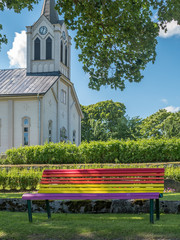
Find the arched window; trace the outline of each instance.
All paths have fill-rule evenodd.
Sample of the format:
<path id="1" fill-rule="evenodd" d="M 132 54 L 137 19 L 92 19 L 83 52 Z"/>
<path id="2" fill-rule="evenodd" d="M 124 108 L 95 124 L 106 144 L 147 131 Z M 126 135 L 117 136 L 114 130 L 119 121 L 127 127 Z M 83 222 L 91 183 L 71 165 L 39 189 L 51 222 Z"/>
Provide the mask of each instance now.
<path id="1" fill-rule="evenodd" d="M 76 141 L 76 130 L 73 130 L 73 143 L 77 142 Z"/>
<path id="2" fill-rule="evenodd" d="M 49 36 L 46 40 L 46 59 L 52 59 L 52 40 Z"/>
<path id="3" fill-rule="evenodd" d="M 51 142 L 52 140 L 52 120 L 50 120 L 48 126 L 48 142 Z"/>
<path id="4" fill-rule="evenodd" d="M 61 62 L 63 62 L 63 41 L 61 39 Z"/>
<path id="5" fill-rule="evenodd" d="M 30 145 L 30 119 L 29 117 L 25 117 L 22 119 L 23 133 L 23 146 Z"/>
<path id="6" fill-rule="evenodd" d="M 67 46 L 65 46 L 65 64 L 67 67 Z"/>
<path id="7" fill-rule="evenodd" d="M 60 141 L 62 142 L 67 140 L 66 130 L 65 127 L 62 127 L 60 130 Z"/>
<path id="8" fill-rule="evenodd" d="M 37 37 L 34 42 L 34 60 L 40 60 L 40 39 Z"/>

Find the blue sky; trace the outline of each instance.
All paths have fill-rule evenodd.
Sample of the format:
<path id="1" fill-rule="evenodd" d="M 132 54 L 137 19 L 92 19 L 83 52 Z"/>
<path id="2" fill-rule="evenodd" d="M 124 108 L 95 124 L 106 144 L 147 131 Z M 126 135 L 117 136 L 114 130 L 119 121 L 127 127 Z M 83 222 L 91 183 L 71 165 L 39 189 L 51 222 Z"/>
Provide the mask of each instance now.
<path id="1" fill-rule="evenodd" d="M 102 87 L 100 91 L 92 90 L 88 88 L 88 76 L 82 71 L 82 63 L 78 61 L 78 53 L 81 51 L 75 50 L 75 43 L 72 40 L 71 63 L 71 80 L 74 84 L 79 100 L 82 105 L 86 105 L 93 104 L 97 102 L 112 99 L 113 101 L 125 103 L 126 109 L 126 113 L 131 117 L 139 116 L 144 118 L 154 113 L 160 109 L 166 108 L 170 111 L 175 111 L 180 110 L 180 26 L 176 26 L 173 22 L 169 26 L 169 34 L 164 38 L 162 33 L 158 39 L 157 52 L 157 56 L 155 64 L 148 64 L 146 70 L 143 72 L 144 78 L 140 83 L 127 83 L 125 91 L 113 90 L 108 87 Z M 40 16 L 43 1 L 41 0 L 39 5 L 35 5 L 33 12 L 30 12 L 23 10 L 20 15 L 15 13 L 11 10 L 5 10 L 4 12 L 0 12 L 0 22 L 3 26 L 3 33 L 7 35 L 8 41 L 7 45 L 3 45 L 0 54 L 0 69 L 5 69 L 17 67 L 18 65 L 10 66 L 10 60 L 7 53 L 13 46 L 14 38 L 18 36 L 14 33 L 19 33 L 19 39 L 21 39 L 23 34 L 20 33 L 27 28 L 25 27 L 32 25 Z M 12 51 L 11 54 L 15 59 L 20 58 L 22 52 Z M 69 31 L 69 35 L 73 38 L 76 33 Z M 25 43 L 23 42 L 19 47 L 23 49 Z M 20 44 L 21 40 L 16 39 L 16 44 Z M 17 48 L 15 44 L 13 48 Z"/>

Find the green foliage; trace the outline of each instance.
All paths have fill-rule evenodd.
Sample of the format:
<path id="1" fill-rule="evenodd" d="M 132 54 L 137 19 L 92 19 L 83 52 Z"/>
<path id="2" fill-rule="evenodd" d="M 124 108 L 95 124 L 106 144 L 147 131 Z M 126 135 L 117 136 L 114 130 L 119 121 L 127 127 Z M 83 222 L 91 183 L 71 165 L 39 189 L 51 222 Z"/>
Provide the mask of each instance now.
<path id="1" fill-rule="evenodd" d="M 119 102 L 114 102 L 111 100 L 106 100 L 108 101 L 103 101 L 93 104 L 86 106 L 81 106 L 84 117 L 81 122 L 82 130 L 82 141 L 106 141 L 109 139 L 125 139 L 129 138 L 132 139 L 136 139 L 139 135 L 139 130 L 138 130 L 141 120 L 137 117 L 131 119 L 125 116 L 125 105 Z"/>
<path id="2" fill-rule="evenodd" d="M 143 138 L 154 138 L 158 139 L 163 138 L 180 138 L 180 111 L 174 113 L 168 112 L 164 108 L 146 118 L 142 120 L 138 117 L 129 118 L 128 116 L 125 116 L 125 108 L 124 104 L 116 102 L 110 101 L 104 101 L 94 104 L 86 106 L 81 106 L 84 117 L 82 121 L 82 141 L 106 141 L 110 139 L 128 139 L 137 140 Z"/>
<path id="3" fill-rule="evenodd" d="M 60 164 L 58 163 L 64 164 L 68 162 L 69 163 L 78 163 L 80 159 L 78 149 L 75 144 L 68 144 L 63 142 L 59 143 L 54 143 L 50 142 L 52 143 L 47 143 L 42 146 L 38 145 L 34 146 L 30 146 L 15 148 L 6 151 L 7 157 L 8 158 L 3 161 L 4 163 L 19 164 L 47 164 L 45 163 L 54 164 Z"/>
<path id="4" fill-rule="evenodd" d="M 170 138 L 175 137 L 180 138 L 180 111 L 174 113 L 168 112 L 164 109 L 162 109 L 143 120 L 140 126 L 140 132 L 142 136 L 142 137 L 146 138 L 151 137 L 159 138 L 163 137 Z"/>
<path id="5" fill-rule="evenodd" d="M 165 173 L 165 178 L 168 179 L 172 179 L 180 182 L 180 167 L 167 167 Z"/>
<path id="6" fill-rule="evenodd" d="M 156 52 L 157 38 L 159 34 L 159 26 L 158 21 L 165 28 L 167 23 L 166 20 L 170 21 L 174 19 L 180 21 L 179 13 L 180 7 L 179 0 L 170 1 L 148 0 L 137 1 L 135 0 L 98 0 L 94 1 L 82 0 L 58 0 L 56 9 L 59 11 L 60 15 L 64 15 L 65 22 L 70 30 L 77 30 L 76 38 L 75 36 L 76 47 L 81 49 L 81 54 L 79 54 L 79 60 L 84 64 L 83 68 L 90 76 L 89 88 L 100 90 L 100 87 L 109 85 L 112 88 L 124 90 L 125 86 L 125 81 L 134 82 L 140 82 L 143 77 L 142 72 L 150 61 L 154 63 L 156 56 Z M 154 12 L 157 12 L 157 22 L 153 18 Z"/>
<path id="7" fill-rule="evenodd" d="M 1 171 L 0 172 L 0 188 L 4 189 L 3 190 L 7 189 L 16 190 L 33 190 L 37 189 L 38 185 L 39 182 L 42 176 L 42 170 L 24 169 L 13 168 L 9 170 L 4 169 Z"/>
<path id="8" fill-rule="evenodd" d="M 132 140 L 125 141 L 123 140 L 111 140 L 106 142 L 100 141 L 93 141 L 89 143 L 83 142 L 78 148 L 75 144 L 59 143 L 51 143 L 40 146 L 21 147 L 16 149 L 14 148 L 6 151 L 7 158 L 1 161 L 4 164 L 68 164 L 91 163 L 140 163 L 167 162 L 180 161 L 180 139 L 173 138 L 168 140 L 166 139 L 144 139 L 136 141 Z"/>

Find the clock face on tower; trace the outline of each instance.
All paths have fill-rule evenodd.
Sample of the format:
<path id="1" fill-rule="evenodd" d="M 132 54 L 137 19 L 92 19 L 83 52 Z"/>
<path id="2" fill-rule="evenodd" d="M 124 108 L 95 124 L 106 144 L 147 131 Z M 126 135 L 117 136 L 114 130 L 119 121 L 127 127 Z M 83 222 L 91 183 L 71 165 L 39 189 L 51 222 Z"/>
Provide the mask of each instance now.
<path id="1" fill-rule="evenodd" d="M 47 32 L 47 27 L 46 26 L 42 26 L 39 28 L 39 32 L 41 35 L 45 35 Z"/>

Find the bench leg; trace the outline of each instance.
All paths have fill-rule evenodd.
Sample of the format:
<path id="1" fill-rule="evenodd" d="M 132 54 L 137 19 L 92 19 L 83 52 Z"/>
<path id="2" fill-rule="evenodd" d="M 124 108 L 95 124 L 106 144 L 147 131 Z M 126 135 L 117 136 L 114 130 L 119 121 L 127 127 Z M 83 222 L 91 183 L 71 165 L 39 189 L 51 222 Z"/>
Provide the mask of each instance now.
<path id="1" fill-rule="evenodd" d="M 27 200 L 28 210 L 28 214 L 29 222 L 32 222 L 32 215 L 31 204 L 31 200 Z"/>
<path id="2" fill-rule="evenodd" d="M 46 200 L 46 207 L 48 218 L 51 218 L 51 213 L 49 204 L 49 200 Z"/>
<path id="3" fill-rule="evenodd" d="M 150 223 L 154 223 L 154 199 L 150 199 Z"/>
<path id="4" fill-rule="evenodd" d="M 159 220 L 160 218 L 160 214 L 159 203 L 159 199 L 156 199 L 156 220 Z"/>

